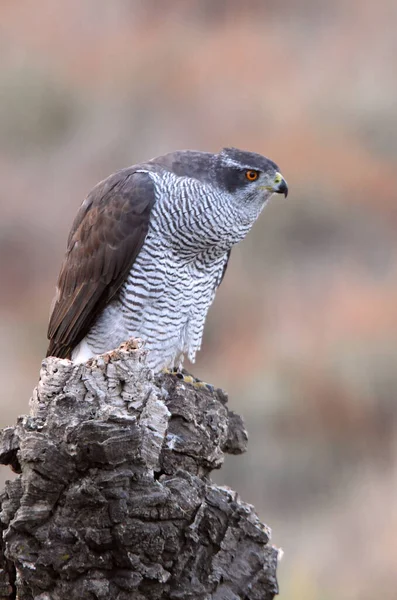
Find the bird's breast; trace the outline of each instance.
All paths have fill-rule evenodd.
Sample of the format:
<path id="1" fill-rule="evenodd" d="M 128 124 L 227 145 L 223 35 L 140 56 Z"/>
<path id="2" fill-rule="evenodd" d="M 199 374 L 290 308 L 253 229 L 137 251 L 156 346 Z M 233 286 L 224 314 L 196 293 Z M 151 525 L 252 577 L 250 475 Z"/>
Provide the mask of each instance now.
<path id="1" fill-rule="evenodd" d="M 153 244 L 149 237 L 148 244 L 143 247 L 120 293 L 120 300 L 129 337 L 141 337 L 150 353 L 160 357 L 167 363 L 171 364 L 175 357 L 185 352 L 193 360 L 197 350 L 200 346 L 206 314 L 213 299 L 220 271 L 223 270 L 224 261 L 201 253 L 193 260 L 188 260 L 168 248 L 157 254 L 158 244 Z"/>

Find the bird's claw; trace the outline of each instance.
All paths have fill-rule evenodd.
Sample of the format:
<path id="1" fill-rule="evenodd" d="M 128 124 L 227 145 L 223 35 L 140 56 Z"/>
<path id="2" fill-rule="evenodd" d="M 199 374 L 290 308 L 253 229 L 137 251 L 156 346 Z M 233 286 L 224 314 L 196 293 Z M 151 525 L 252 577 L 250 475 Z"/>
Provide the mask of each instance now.
<path id="1" fill-rule="evenodd" d="M 176 377 L 185 383 L 189 384 L 198 389 L 206 389 L 212 392 L 215 389 L 213 385 L 205 382 L 199 379 L 194 377 L 190 374 L 184 369 L 180 369 L 175 367 L 171 369 L 165 368 L 161 371 L 166 374 L 172 375 Z"/>

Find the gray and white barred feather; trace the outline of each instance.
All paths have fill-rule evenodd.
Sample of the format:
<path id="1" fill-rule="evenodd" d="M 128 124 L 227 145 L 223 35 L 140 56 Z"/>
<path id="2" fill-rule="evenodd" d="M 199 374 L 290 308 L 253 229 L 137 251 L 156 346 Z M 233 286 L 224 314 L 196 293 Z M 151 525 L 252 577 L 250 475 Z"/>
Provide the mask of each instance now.
<path id="1" fill-rule="evenodd" d="M 225 199 L 211 188 L 193 179 L 176 177 L 172 172 L 161 176 L 156 173 L 148 172 L 155 184 L 156 202 L 152 210 L 149 230 L 142 248 L 117 298 L 107 306 L 90 332 L 72 354 L 73 361 L 87 360 L 87 345 L 92 356 L 104 352 L 104 348 L 116 348 L 125 340 L 134 337 L 142 338 L 148 351 L 149 365 L 156 370 L 165 367 L 181 366 L 185 355 L 193 362 L 201 344 L 206 316 L 222 278 L 230 247 L 245 236 L 245 227 L 237 228 L 233 206 L 225 206 Z"/>

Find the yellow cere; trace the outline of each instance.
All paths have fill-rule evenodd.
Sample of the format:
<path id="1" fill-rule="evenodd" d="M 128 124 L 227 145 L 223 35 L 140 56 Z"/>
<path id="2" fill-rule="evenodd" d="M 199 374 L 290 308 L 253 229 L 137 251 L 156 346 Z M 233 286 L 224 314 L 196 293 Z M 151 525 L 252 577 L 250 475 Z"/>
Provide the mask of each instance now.
<path id="1" fill-rule="evenodd" d="M 277 184 L 281 183 L 281 182 L 283 178 L 281 174 L 277 172 L 274 179 L 274 183 Z"/>

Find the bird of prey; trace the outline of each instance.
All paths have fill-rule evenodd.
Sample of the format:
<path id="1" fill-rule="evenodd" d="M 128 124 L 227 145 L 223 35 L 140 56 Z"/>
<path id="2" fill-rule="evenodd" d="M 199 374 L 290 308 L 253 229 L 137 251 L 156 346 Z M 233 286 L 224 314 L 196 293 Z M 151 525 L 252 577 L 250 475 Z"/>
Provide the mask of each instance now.
<path id="1" fill-rule="evenodd" d="M 95 186 L 81 205 L 69 235 L 66 253 L 59 276 L 48 329 L 49 346 L 47 356 L 69 358 L 77 364 L 110 351 L 131 338 L 141 338 L 146 346 L 148 365 L 156 371 L 181 367 L 185 355 L 193 362 L 200 347 L 207 312 L 225 273 L 232 247 L 246 236 L 273 192 L 287 195 L 288 187 L 276 164 L 262 155 L 233 148 L 226 148 L 217 154 L 195 151 L 178 151 L 120 170 Z"/>

